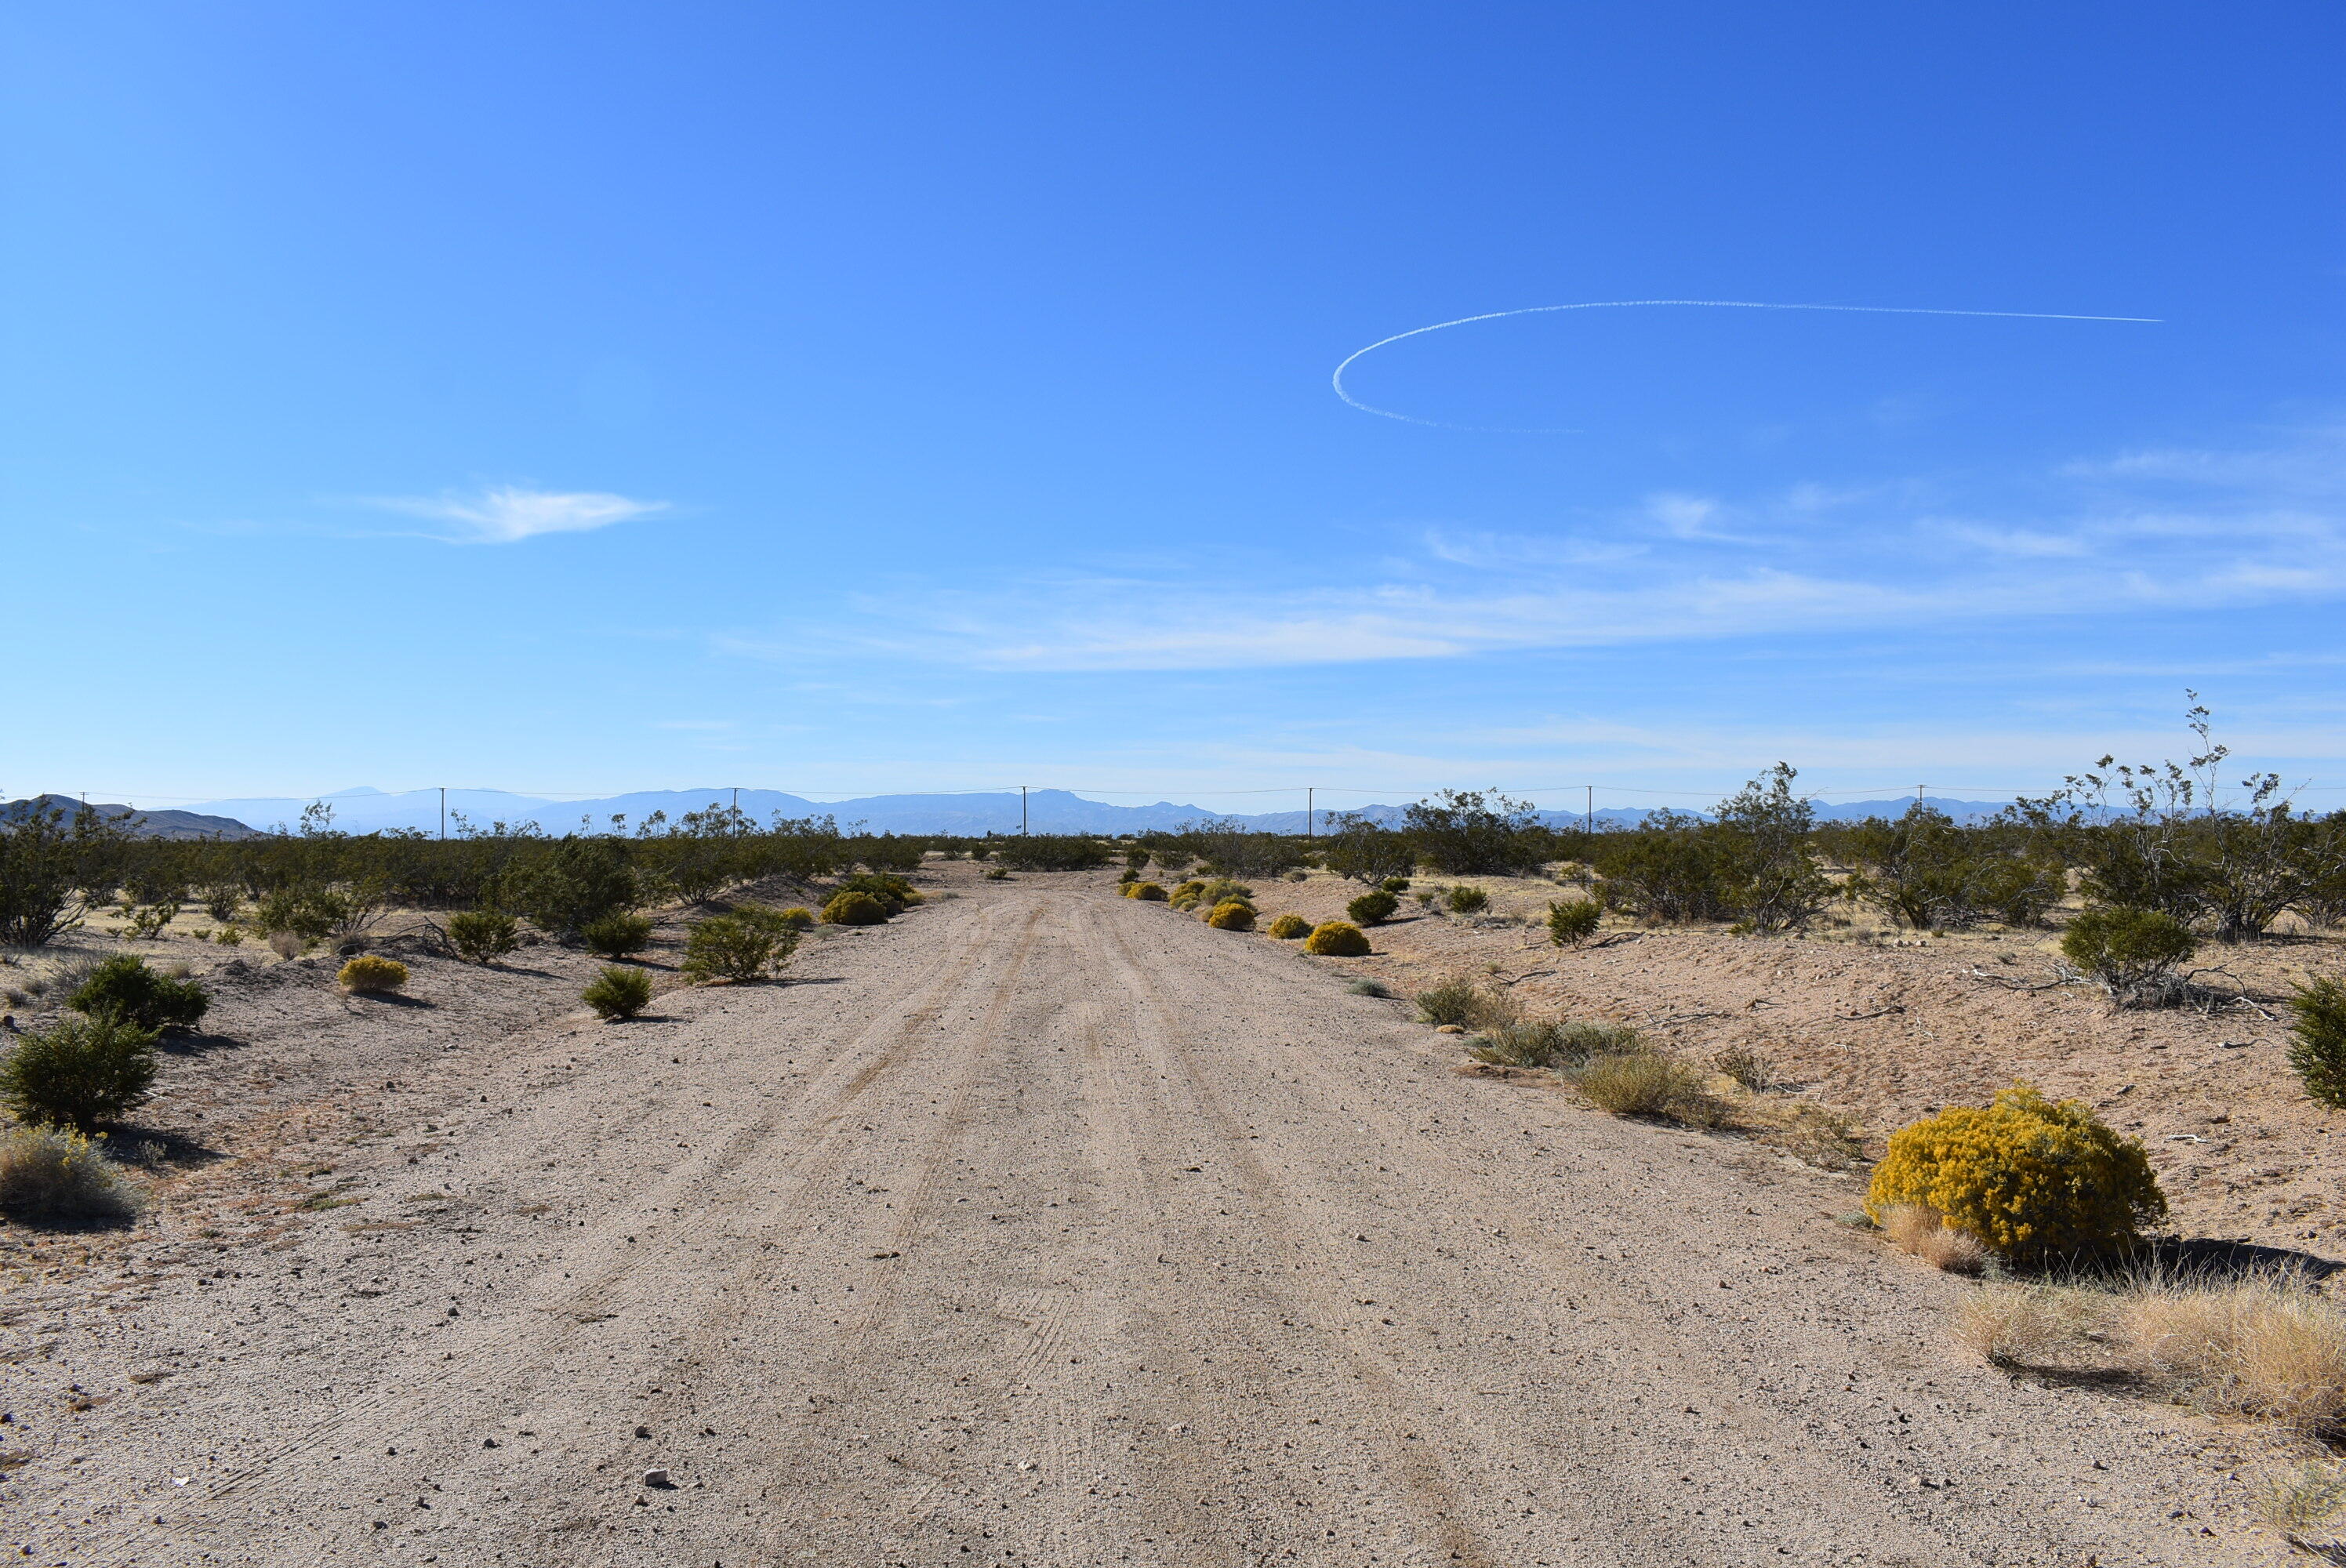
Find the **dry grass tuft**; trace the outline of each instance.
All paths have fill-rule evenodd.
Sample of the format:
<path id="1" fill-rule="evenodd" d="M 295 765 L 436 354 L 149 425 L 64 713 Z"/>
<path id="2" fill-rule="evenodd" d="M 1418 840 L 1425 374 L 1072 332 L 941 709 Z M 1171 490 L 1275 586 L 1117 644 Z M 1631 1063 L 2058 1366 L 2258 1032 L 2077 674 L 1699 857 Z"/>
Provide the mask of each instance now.
<path id="1" fill-rule="evenodd" d="M 2346 1466 L 2334 1460 L 2310 1461 L 2271 1480 L 2260 1501 L 2259 1511 L 2265 1522 L 2295 1545 L 2310 1546 L 2309 1538 L 2324 1532 L 2320 1528 L 2346 1506 Z"/>
<path id="2" fill-rule="evenodd" d="M 1581 1094 L 1597 1107 L 1617 1115 L 1653 1117 L 1703 1127 L 1720 1125 L 1726 1119 L 1726 1107 L 1707 1089 L 1702 1074 L 1678 1059 L 1649 1052 L 1596 1056 L 1576 1075 L 1575 1082 Z"/>
<path id="3" fill-rule="evenodd" d="M 2045 1365 L 2105 1334 L 2112 1304 L 2101 1293 L 2067 1287 L 1996 1283 L 1967 1296 L 1957 1314 L 1956 1338 L 1988 1361 L 1999 1365 Z"/>
<path id="4" fill-rule="evenodd" d="M 0 1133 L 0 1209 L 17 1218 L 38 1224 L 76 1226 L 125 1224 L 135 1218 L 143 1206 L 139 1193 L 122 1179 L 89 1139 L 72 1132 L 41 1125 L 24 1125 Z"/>
<path id="5" fill-rule="evenodd" d="M 2308 1432 L 2334 1431 L 2346 1417 L 2346 1315 L 2295 1272 L 2272 1272 L 2239 1279 L 2210 1281 L 2153 1274 L 2133 1280 L 2123 1296 L 2118 1327 L 2139 1368 L 2179 1399 L 2205 1410 L 2258 1416 Z"/>
<path id="6" fill-rule="evenodd" d="M 1943 1271 L 1970 1275 L 1980 1273 L 1988 1259 L 1986 1250 L 1976 1238 L 1946 1226 L 1938 1215 L 1920 1206 L 1896 1205 L 1886 1209 L 1880 1219 L 1882 1227 L 1891 1245 Z"/>

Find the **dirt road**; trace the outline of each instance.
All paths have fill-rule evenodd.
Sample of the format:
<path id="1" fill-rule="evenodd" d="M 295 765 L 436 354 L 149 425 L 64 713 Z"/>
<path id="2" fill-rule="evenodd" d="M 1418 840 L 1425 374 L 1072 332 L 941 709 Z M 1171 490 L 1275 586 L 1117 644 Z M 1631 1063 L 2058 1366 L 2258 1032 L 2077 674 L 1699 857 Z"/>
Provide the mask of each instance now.
<path id="1" fill-rule="evenodd" d="M 125 1279 L 114 1307 L 60 1316 L 47 1367 L 90 1403 L 0 1494 L 30 1560 L 72 1563 L 1181 1564 L 2189 1563 L 2281 1561 L 2239 1508 L 2259 1439 L 2090 1390 L 2014 1385 L 1946 1346 L 1946 1307 L 1960 1288 L 1836 1224 L 1854 1186 L 1728 1141 L 1609 1120 L 1550 1092 L 1459 1076 L 1453 1050 L 1392 1003 L 1344 993 L 1345 970 L 1144 905 L 1039 880 L 993 885 L 812 948 L 790 984 L 670 993 L 658 1020 L 607 1027 L 573 1017 L 438 1060 L 409 1136 L 352 1155 L 382 1196 L 205 1278 Z"/>

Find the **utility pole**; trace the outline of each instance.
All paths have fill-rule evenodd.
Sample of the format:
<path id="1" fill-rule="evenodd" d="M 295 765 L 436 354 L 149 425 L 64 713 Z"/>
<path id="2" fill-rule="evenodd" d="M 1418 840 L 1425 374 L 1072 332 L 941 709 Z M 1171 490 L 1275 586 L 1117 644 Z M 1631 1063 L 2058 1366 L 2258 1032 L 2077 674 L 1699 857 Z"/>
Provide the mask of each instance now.
<path id="1" fill-rule="evenodd" d="M 1917 804 L 1919 808 L 1923 802 L 1926 785 L 1919 782 L 1917 788 Z"/>
<path id="2" fill-rule="evenodd" d="M 1027 785 L 1021 784 L 1022 820 L 1021 836 L 1027 836 L 1028 830 Z"/>
<path id="3" fill-rule="evenodd" d="M 1316 787 L 1307 787 L 1307 811 L 1306 832 L 1307 840 L 1314 836 L 1314 810 L 1316 800 Z"/>
<path id="4" fill-rule="evenodd" d="M 1586 832 L 1593 834 L 1593 785 L 1585 786 L 1586 795 L 1584 825 Z"/>
<path id="5" fill-rule="evenodd" d="M 446 822 L 447 813 L 445 787 L 439 787 L 440 799 L 440 838 L 444 842 L 446 838 Z"/>

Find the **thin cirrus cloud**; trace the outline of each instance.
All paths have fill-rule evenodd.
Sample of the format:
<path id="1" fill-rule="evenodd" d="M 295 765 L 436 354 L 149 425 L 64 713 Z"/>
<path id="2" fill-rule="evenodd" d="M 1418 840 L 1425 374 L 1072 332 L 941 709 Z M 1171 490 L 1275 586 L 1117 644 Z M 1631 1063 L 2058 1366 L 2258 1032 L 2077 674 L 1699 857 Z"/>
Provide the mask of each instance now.
<path id="1" fill-rule="evenodd" d="M 658 514 L 669 509 L 668 502 L 638 500 L 609 493 L 546 491 L 505 486 L 486 489 L 471 498 L 449 494 L 435 498 L 384 497 L 370 503 L 377 507 L 444 525 L 427 535 L 454 544 L 510 544 L 549 534 L 587 532 Z"/>

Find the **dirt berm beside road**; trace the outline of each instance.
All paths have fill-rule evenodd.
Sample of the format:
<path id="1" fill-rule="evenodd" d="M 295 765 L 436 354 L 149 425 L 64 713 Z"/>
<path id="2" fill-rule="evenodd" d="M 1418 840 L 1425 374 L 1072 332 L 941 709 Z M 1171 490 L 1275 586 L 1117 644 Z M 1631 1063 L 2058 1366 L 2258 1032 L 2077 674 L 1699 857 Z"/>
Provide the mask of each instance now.
<path id="1" fill-rule="evenodd" d="M 402 1136 L 352 1145 L 336 1189 L 366 1198 L 189 1273 L 154 1267 L 14 1324 L 7 1529 L 40 1562 L 73 1563 L 822 1564 L 2061 1564 L 2280 1563 L 2282 1548 L 2247 1521 L 2247 1474 L 2270 1456 L 2266 1438 L 2104 1391 L 2007 1380 L 1949 1344 L 1952 1281 L 1840 1225 L 1857 1185 L 1737 1142 L 1609 1119 L 1552 1093 L 1475 1079 L 1398 1003 L 1345 993 L 1346 969 L 1067 881 L 992 883 L 809 948 L 785 984 L 667 992 L 657 1019 L 606 1027 L 574 1013 L 419 1062 L 401 1084 Z"/>

